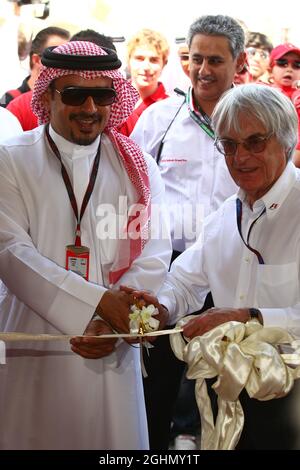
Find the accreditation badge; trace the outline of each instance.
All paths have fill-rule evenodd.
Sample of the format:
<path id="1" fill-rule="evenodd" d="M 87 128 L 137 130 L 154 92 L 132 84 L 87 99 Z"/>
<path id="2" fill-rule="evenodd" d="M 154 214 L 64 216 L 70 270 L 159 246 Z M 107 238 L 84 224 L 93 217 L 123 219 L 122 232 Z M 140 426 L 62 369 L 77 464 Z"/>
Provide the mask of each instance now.
<path id="1" fill-rule="evenodd" d="M 85 246 L 68 245 L 66 248 L 66 269 L 74 272 L 81 276 L 88 281 L 89 279 L 89 248 Z"/>

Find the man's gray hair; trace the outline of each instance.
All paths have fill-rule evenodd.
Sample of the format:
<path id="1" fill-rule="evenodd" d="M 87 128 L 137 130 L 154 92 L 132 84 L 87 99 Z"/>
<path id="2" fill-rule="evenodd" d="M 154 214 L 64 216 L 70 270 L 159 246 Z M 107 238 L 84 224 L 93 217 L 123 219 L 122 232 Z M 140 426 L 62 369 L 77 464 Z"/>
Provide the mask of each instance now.
<path id="1" fill-rule="evenodd" d="M 270 86 L 251 83 L 253 84 L 240 85 L 233 88 L 223 94 L 216 106 L 212 115 L 212 124 L 214 128 L 216 136 L 224 136 L 232 130 L 238 133 L 242 131 L 241 122 L 241 112 L 245 116 L 258 120 L 263 126 L 267 134 L 272 133 L 282 145 L 286 152 L 287 160 L 291 158 L 297 144 L 298 136 L 298 120 L 297 113 L 293 104 L 290 99 L 279 90 Z"/>
<path id="2" fill-rule="evenodd" d="M 201 34 L 209 36 L 225 36 L 228 40 L 231 53 L 234 59 L 242 52 L 244 51 L 245 45 L 245 35 L 243 29 L 239 23 L 234 19 L 232 17 L 220 15 L 212 16 L 214 15 L 205 15 L 194 21 L 190 27 L 188 34 L 188 45 L 190 49 L 193 38 L 196 34 Z"/>

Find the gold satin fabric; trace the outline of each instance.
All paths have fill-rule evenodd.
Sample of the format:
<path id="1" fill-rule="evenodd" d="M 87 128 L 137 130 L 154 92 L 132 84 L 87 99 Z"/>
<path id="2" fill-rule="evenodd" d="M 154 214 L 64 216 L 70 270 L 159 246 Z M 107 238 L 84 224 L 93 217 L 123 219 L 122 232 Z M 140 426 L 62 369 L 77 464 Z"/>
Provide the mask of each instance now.
<path id="1" fill-rule="evenodd" d="M 225 323 L 200 336 L 194 338 L 186 343 L 180 333 L 169 336 L 171 345 L 176 357 L 188 364 L 187 378 L 196 380 L 195 393 L 198 406 L 201 417 L 201 450 L 231 450 L 235 448 L 239 440 L 244 424 L 244 416 L 241 404 L 238 397 L 244 387 L 249 396 L 263 401 L 282 397 L 288 394 L 292 388 L 295 380 L 300 377 L 300 341 L 294 341 L 290 334 L 280 328 L 275 327 L 264 328 L 256 319 L 245 324 L 234 321 Z M 208 395 L 205 378 L 218 377 L 213 387 L 218 396 L 218 413 L 215 425 L 213 418 L 210 399 Z M 277 344 L 288 344 L 292 346 L 292 354 L 280 354 Z M 176 325 L 179 327 L 188 322 L 193 316 L 187 316 Z"/>

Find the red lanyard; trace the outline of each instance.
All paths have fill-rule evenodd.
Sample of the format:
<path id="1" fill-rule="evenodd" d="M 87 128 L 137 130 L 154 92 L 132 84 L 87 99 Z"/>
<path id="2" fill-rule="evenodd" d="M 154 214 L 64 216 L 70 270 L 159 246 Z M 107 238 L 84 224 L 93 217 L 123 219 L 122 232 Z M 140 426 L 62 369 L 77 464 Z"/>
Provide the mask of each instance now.
<path id="1" fill-rule="evenodd" d="M 75 246 L 81 246 L 81 235 L 80 224 L 86 209 L 88 203 L 94 188 L 99 166 L 101 151 L 101 136 L 97 152 L 94 161 L 92 170 L 89 181 L 82 203 L 81 208 L 79 214 L 75 195 L 73 189 L 72 184 L 69 177 L 65 167 L 62 161 L 60 153 L 55 143 L 51 137 L 49 133 L 49 125 L 48 123 L 45 129 L 47 138 L 50 146 L 55 156 L 57 157 L 61 164 L 61 173 L 69 196 L 70 202 L 74 212 L 76 219 Z"/>

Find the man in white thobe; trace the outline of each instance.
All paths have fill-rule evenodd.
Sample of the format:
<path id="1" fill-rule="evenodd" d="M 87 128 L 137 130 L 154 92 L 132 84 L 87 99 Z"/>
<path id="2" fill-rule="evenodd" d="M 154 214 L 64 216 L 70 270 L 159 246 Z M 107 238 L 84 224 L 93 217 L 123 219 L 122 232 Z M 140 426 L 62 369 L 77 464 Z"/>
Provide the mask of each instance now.
<path id="1" fill-rule="evenodd" d="M 122 283 L 157 292 L 165 276 L 170 258 L 170 243 L 161 218 L 154 236 L 146 239 L 151 220 L 150 205 L 159 205 L 163 196 L 163 185 L 157 168 L 151 157 L 144 156 L 135 144 L 115 131 L 114 127 L 125 121 L 132 110 L 137 97 L 134 89 L 119 73 L 120 62 L 114 52 L 91 43 L 74 41 L 45 51 L 42 59 L 43 67 L 35 86 L 32 107 L 43 125 L 12 140 L 0 149 L 0 275 L 3 282 L 0 295 L 0 331 L 75 335 L 70 345 L 66 342 L 16 342 L 7 345 L 7 364 L 0 369 L 0 449 L 148 449 L 148 438 L 138 350 L 122 340 L 89 338 L 88 336 L 113 333 L 114 317 L 123 316 L 128 329 L 130 298 L 117 288 Z M 137 213 L 126 214 L 136 202 L 145 215 L 140 221 Z M 66 246 L 73 256 L 66 257 Z M 83 251 L 86 257 L 84 261 L 78 254 Z"/>

